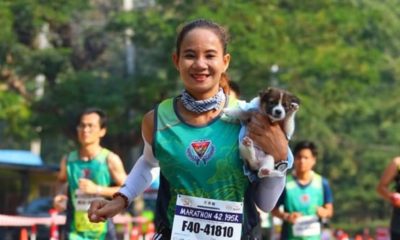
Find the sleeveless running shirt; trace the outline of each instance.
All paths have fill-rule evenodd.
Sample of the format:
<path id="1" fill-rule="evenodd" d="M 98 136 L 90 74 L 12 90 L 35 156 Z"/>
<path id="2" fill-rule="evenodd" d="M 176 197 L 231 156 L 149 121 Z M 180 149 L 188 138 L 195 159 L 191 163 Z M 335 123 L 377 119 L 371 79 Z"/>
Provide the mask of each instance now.
<path id="1" fill-rule="evenodd" d="M 109 153 L 109 150 L 103 148 L 97 156 L 89 161 L 84 161 L 80 159 L 78 151 L 74 151 L 70 153 L 67 159 L 67 175 L 69 187 L 69 202 L 67 210 L 67 221 L 69 223 L 69 239 L 106 239 L 107 229 L 107 222 L 99 223 L 91 223 L 87 216 L 87 211 L 90 205 L 90 202 L 94 199 L 99 198 L 99 196 L 92 194 L 84 194 L 79 191 L 79 178 L 86 178 L 101 186 L 110 186 L 111 178 L 107 163 L 107 157 Z"/>
<path id="2" fill-rule="evenodd" d="M 318 174 L 314 173 L 312 181 L 306 186 L 300 186 L 296 181 L 292 175 L 287 175 L 286 192 L 286 196 L 284 201 L 284 205 L 285 211 L 290 212 L 300 212 L 304 216 L 309 216 L 316 215 L 316 208 L 323 206 L 324 202 L 324 192 L 323 188 L 322 177 Z M 314 236 L 302 237 L 295 237 L 293 234 L 293 225 L 289 223 L 287 228 L 289 239 L 304 240 L 302 239 L 312 240 L 310 239 L 320 240 L 320 234 Z"/>
<path id="3" fill-rule="evenodd" d="M 206 125 L 202 126 L 194 126 L 184 122 L 176 111 L 176 102 L 177 98 L 164 100 L 156 109 L 154 141 L 153 142 L 153 151 L 160 164 L 162 181 L 166 181 L 168 184 L 162 183 L 159 189 L 165 193 L 159 195 L 158 203 L 167 213 L 160 217 L 168 218 L 162 220 L 163 224 L 170 228 L 173 221 L 177 195 L 180 194 L 205 198 L 243 202 L 249 188 L 249 183 L 248 179 L 243 172 L 243 163 L 239 156 L 238 145 L 238 136 L 240 129 L 240 124 L 225 122 L 218 117 Z M 249 211 L 249 207 L 244 204 L 244 212 Z M 246 214 L 244 214 L 244 222 L 246 222 Z M 236 104 L 235 99 L 230 104 Z M 255 210 L 251 208 L 250 212 Z"/>

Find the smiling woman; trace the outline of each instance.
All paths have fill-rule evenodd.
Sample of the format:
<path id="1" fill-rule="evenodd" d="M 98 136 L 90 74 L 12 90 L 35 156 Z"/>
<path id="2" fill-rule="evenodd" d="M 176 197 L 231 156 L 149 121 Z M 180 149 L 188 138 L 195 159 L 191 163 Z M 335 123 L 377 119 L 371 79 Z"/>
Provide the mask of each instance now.
<path id="1" fill-rule="evenodd" d="M 226 74 L 231 58 L 227 50 L 227 34 L 224 28 L 211 21 L 200 19 L 185 24 L 177 36 L 176 49 L 173 55 L 173 62 L 180 75 L 184 88 L 181 95 L 162 101 L 159 105 L 144 116 L 142 123 L 142 134 L 145 145 L 142 156 L 138 159 L 125 184 L 114 197 L 112 201 L 100 200 L 92 202 L 88 215 L 92 222 L 101 222 L 118 213 L 134 198 L 143 192 L 158 175 L 154 174 L 160 169 L 160 185 L 158 195 L 155 220 L 157 228 L 155 239 L 170 239 L 176 237 L 182 239 L 207 239 L 211 237 L 219 239 L 260 239 L 257 229 L 258 216 L 255 204 L 267 211 L 271 210 L 283 189 L 285 178 L 266 178 L 251 182 L 243 172 L 243 163 L 238 154 L 238 136 L 241 125 L 221 120 L 222 110 L 225 106 L 237 104 L 237 99 L 229 98 L 229 89 Z M 267 119 L 256 114 L 249 125 L 249 134 L 257 144 L 263 142 L 263 150 L 270 153 L 280 160 L 286 159 L 288 155 L 288 143 L 280 127 L 270 125 Z M 195 213 L 187 216 L 188 211 Z M 235 216 L 234 221 L 228 216 Z"/>
<path id="2" fill-rule="evenodd" d="M 208 29 L 198 29 L 198 30 L 188 32 L 178 51 L 173 54 L 174 63 L 179 72 L 187 93 L 188 91 L 195 99 L 206 99 L 212 97 L 218 92 L 221 75 L 226 71 L 229 65 L 230 55 L 224 51 L 224 48 L 221 48 L 221 42 L 219 36 L 215 34 L 209 34 L 210 30 Z"/>

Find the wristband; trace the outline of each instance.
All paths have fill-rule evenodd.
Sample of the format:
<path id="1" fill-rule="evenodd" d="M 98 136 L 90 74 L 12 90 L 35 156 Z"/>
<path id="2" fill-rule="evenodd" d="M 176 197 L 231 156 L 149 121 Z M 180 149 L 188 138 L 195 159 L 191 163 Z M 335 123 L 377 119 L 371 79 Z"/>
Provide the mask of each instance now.
<path id="1" fill-rule="evenodd" d="M 124 201 L 124 208 L 127 208 L 129 204 L 129 202 L 127 196 L 126 196 L 123 194 L 119 192 L 117 192 L 113 194 L 112 199 L 114 199 L 118 197 L 118 196 L 122 198 Z"/>

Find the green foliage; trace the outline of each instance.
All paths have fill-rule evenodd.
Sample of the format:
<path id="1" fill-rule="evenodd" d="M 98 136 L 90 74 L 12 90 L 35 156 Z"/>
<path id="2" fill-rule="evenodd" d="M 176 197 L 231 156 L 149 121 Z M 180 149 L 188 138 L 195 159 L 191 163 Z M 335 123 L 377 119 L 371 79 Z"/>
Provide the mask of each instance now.
<path id="1" fill-rule="evenodd" d="M 61 126 L 71 127 L 75 132 L 76 117 L 82 110 L 88 107 L 94 106 L 102 108 L 107 111 L 110 116 L 110 121 L 114 123 L 116 119 L 125 112 L 125 102 L 128 98 L 127 94 L 128 84 L 120 79 L 111 78 L 111 76 L 88 72 L 80 72 L 75 74 L 69 74 L 64 76 L 59 79 L 59 83 L 47 94 L 42 99 L 36 103 L 36 107 L 40 115 L 36 116 L 44 132 L 58 132 Z M 127 126 L 126 121 L 123 125 L 112 125 L 109 130 L 111 134 L 115 131 L 114 127 L 128 128 L 133 126 Z M 118 94 L 111 94 L 113 93 L 120 93 Z"/>
<path id="2" fill-rule="evenodd" d="M 24 99 L 20 96 L 16 94 L 10 92 L 0 91 L 0 122 L 5 121 L 5 128 L 3 129 L 5 136 L 3 137 L 8 137 L 15 138 L 19 140 L 26 138 L 30 139 L 35 136 L 35 129 L 32 129 L 29 124 L 30 122 L 31 112 L 29 108 Z"/>
<path id="3" fill-rule="evenodd" d="M 5 3 L 0 2 L 0 21 L 2 24 L 2 33 L 0 36 L 0 65 L 4 64 L 4 61 L 6 57 L 6 53 L 7 53 L 9 47 L 12 43 L 15 40 L 13 31 L 12 26 L 13 17 L 11 11 L 7 8 L 5 7 Z"/>
<path id="4" fill-rule="evenodd" d="M 29 69 L 29 72 L 26 74 L 35 74 L 33 75 L 43 74 L 47 78 L 49 82 L 53 84 L 57 77 L 59 73 L 66 72 L 65 70 L 68 69 L 69 58 L 69 49 L 65 49 L 61 48 L 56 50 L 51 48 L 49 49 L 45 49 L 40 51 L 34 52 L 29 60 L 26 64 L 25 69 Z"/>

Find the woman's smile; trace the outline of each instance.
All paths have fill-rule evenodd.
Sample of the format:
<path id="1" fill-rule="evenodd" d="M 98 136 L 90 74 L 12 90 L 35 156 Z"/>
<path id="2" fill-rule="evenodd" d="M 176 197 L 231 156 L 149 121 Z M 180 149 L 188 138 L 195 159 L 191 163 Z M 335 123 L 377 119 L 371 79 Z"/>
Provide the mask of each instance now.
<path id="1" fill-rule="evenodd" d="M 207 78 L 211 75 L 207 74 L 193 74 L 191 75 L 194 80 L 197 81 L 202 82 L 207 80 Z"/>

